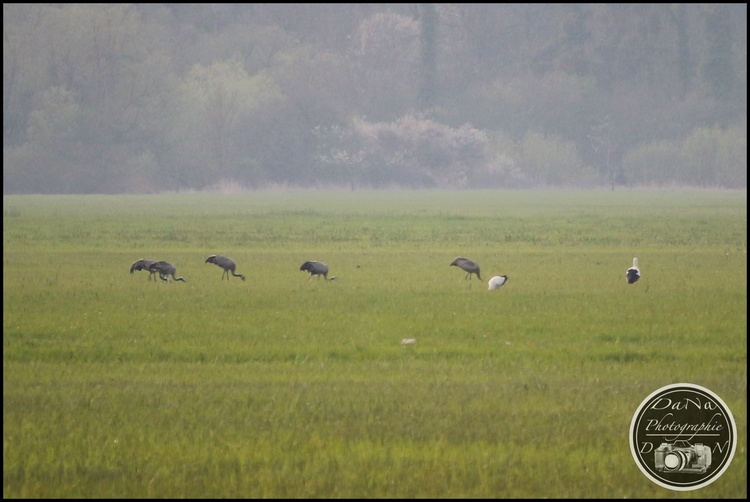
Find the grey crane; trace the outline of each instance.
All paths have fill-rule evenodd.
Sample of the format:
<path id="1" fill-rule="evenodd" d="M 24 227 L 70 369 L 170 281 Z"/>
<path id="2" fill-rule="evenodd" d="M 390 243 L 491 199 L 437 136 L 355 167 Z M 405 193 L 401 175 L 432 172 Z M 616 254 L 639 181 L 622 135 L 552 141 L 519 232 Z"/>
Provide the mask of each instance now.
<path id="1" fill-rule="evenodd" d="M 131 274 L 135 271 L 149 270 L 149 276 L 148 281 L 155 280 L 154 275 L 157 271 L 151 271 L 150 268 L 153 264 L 157 263 L 157 260 L 143 259 L 139 259 L 131 265 L 130 272 Z"/>
<path id="2" fill-rule="evenodd" d="M 471 274 L 476 274 L 476 275 L 480 281 L 481 279 L 479 266 L 473 261 L 464 257 L 457 257 L 451 262 L 450 266 L 456 266 L 467 272 L 465 279 L 471 279 Z"/>
<path id="3" fill-rule="evenodd" d="M 308 278 L 308 281 L 312 276 L 317 275 L 319 280 L 321 274 L 325 280 L 336 280 L 336 277 L 334 276 L 329 279 L 327 276 L 329 270 L 327 265 L 321 262 L 317 261 L 305 261 L 300 267 L 300 271 L 307 271 L 311 274 Z"/>
<path id="4" fill-rule="evenodd" d="M 235 273 L 236 267 L 236 263 L 232 259 L 225 256 L 219 255 L 211 255 L 206 259 L 204 263 L 211 263 L 216 265 L 223 269 L 222 280 L 226 274 L 227 280 L 229 280 L 229 276 L 230 272 L 234 277 L 240 277 L 244 282 L 247 278 L 242 274 Z"/>
<path id="5" fill-rule="evenodd" d="M 633 265 L 627 269 L 626 274 L 626 280 L 628 284 L 635 284 L 640 278 L 640 270 L 638 266 L 638 260 L 634 256 L 633 261 Z"/>
<path id="6" fill-rule="evenodd" d="M 158 272 L 161 279 L 166 282 L 170 282 L 168 277 L 171 276 L 173 280 L 177 281 L 188 282 L 184 277 L 176 277 L 176 267 L 172 264 L 168 262 L 164 261 L 158 261 L 149 266 L 148 270 L 153 273 Z"/>

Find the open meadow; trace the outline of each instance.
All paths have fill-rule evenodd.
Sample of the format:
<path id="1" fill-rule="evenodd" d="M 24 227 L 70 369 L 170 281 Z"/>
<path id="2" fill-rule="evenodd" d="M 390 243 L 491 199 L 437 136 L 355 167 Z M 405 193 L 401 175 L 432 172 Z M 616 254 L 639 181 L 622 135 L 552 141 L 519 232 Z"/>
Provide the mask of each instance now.
<path id="1" fill-rule="evenodd" d="M 3 196 L 3 498 L 325 498 L 747 498 L 747 192 L 675 191 L 310 191 L 102 196 Z M 705 386 L 723 399 L 737 422 L 737 451 L 726 473 L 704 489 L 678 493 L 653 484 L 636 466 L 628 444 L 630 422 L 639 404 L 657 388 L 680 381 Z M 170 261 L 188 282 L 148 281 L 148 272 L 128 272 L 139 257 Z M 222 280 L 222 269 L 204 261 L 212 253 L 231 256 L 246 279 Z M 337 280 L 325 281 L 298 269 L 305 260 L 323 260 Z M 481 265 L 481 281 L 448 264 L 461 254 Z M 624 281 L 635 256 L 643 276 L 635 286 Z M 489 292 L 486 281 L 495 274 L 510 276 L 503 288 Z"/>

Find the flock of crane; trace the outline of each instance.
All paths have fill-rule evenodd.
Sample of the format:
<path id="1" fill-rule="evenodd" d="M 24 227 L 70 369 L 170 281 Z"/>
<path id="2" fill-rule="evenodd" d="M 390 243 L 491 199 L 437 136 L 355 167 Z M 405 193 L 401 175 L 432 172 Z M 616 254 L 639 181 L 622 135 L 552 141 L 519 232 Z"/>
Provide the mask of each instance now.
<path id="1" fill-rule="evenodd" d="M 170 275 L 174 281 L 188 282 L 185 277 L 176 277 L 176 266 L 168 262 L 146 259 L 139 259 L 131 265 L 130 273 L 137 271 L 147 270 L 149 273 L 148 281 L 156 280 L 154 276 L 157 272 L 160 278 L 166 282 L 170 282 Z M 231 259 L 227 257 L 219 255 L 211 255 L 205 261 L 205 263 L 212 263 L 222 268 L 224 271 L 222 275 L 222 281 L 225 275 L 229 280 L 229 274 L 241 278 L 244 282 L 247 278 L 242 274 L 236 273 L 236 263 Z"/>
<path id="2" fill-rule="evenodd" d="M 187 282 L 186 278 L 176 276 L 176 267 L 169 262 L 146 259 L 139 259 L 131 265 L 130 272 L 146 270 L 150 273 L 148 281 L 155 280 L 155 274 L 159 274 L 160 279 L 166 282 L 170 282 L 170 277 L 175 281 Z M 223 269 L 222 280 L 226 277 L 228 281 L 230 275 L 238 277 L 243 281 L 247 280 L 244 274 L 236 273 L 236 262 L 230 258 L 222 255 L 211 255 L 203 262 L 214 264 Z M 309 272 L 308 280 L 315 276 L 322 277 L 326 280 L 331 281 L 336 280 L 336 276 L 328 277 L 329 267 L 320 261 L 306 261 L 300 266 L 300 270 Z M 458 267 L 466 273 L 465 280 L 471 280 L 471 276 L 475 275 L 481 281 L 480 268 L 477 263 L 467 258 L 458 256 L 449 265 Z M 633 258 L 633 265 L 626 270 L 626 282 L 633 285 L 641 278 L 637 258 Z M 502 287 L 508 280 L 508 275 L 496 275 L 489 279 L 489 290 L 496 290 Z"/>

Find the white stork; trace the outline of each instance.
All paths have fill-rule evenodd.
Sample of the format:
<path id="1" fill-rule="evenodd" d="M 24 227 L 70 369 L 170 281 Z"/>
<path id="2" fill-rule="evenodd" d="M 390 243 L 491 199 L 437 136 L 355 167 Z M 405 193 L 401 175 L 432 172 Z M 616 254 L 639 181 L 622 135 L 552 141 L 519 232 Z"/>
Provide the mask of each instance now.
<path id="1" fill-rule="evenodd" d="M 489 290 L 494 290 L 499 289 L 506 283 L 508 279 L 507 275 L 503 275 L 501 276 L 493 276 L 489 281 Z"/>
<path id="2" fill-rule="evenodd" d="M 635 256 L 633 259 L 633 265 L 627 269 L 626 274 L 626 280 L 628 284 L 635 284 L 639 280 L 641 275 L 640 270 L 638 266 L 638 261 Z"/>

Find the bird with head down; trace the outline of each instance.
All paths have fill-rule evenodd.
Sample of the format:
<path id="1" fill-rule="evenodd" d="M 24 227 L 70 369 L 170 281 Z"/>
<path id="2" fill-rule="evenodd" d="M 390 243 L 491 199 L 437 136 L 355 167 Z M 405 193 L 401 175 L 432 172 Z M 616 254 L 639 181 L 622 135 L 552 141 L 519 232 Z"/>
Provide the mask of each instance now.
<path id="1" fill-rule="evenodd" d="M 330 278 L 327 277 L 329 271 L 328 266 L 324 263 L 317 261 L 305 261 L 300 267 L 300 271 L 307 271 L 311 274 L 309 275 L 308 280 L 314 276 L 318 276 L 318 280 L 322 276 L 326 280 L 333 281 L 331 280 L 336 280 L 336 277 L 334 276 Z"/>
<path id="2" fill-rule="evenodd" d="M 471 260 L 467 258 L 459 256 L 454 259 L 449 266 L 456 266 L 460 268 L 467 273 L 465 278 L 470 280 L 472 274 L 476 274 L 479 280 L 481 280 L 480 271 L 478 264 Z"/>

